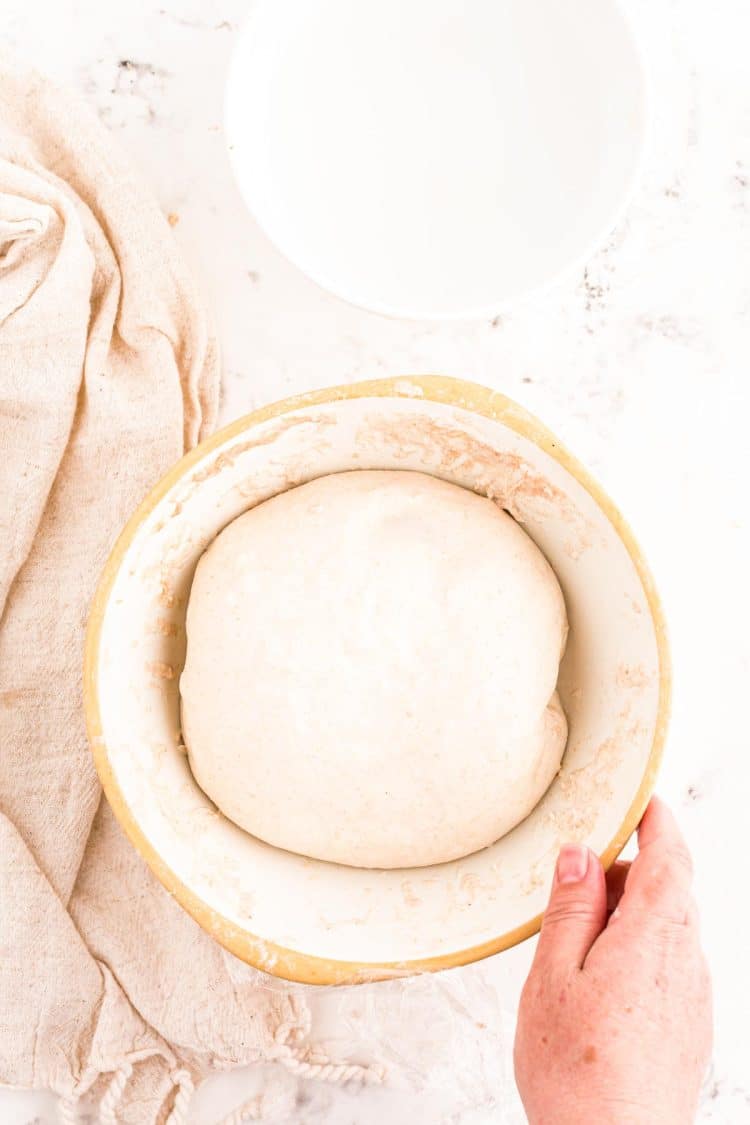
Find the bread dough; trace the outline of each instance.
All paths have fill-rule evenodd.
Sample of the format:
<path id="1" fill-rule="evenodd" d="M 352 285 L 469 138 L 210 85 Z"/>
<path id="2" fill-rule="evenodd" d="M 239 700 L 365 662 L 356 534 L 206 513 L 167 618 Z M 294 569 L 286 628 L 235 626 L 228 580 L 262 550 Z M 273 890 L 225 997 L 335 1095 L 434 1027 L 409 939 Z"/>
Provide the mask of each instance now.
<path id="1" fill-rule="evenodd" d="M 351 865 L 385 868 L 434 864 L 463 856 L 494 842 L 531 812 L 558 770 L 568 730 L 555 688 L 567 630 L 564 598 L 550 565 L 523 529 L 491 500 L 419 472 L 355 471 L 323 477 L 274 497 L 239 517 L 222 531 L 199 562 L 188 604 L 186 665 L 181 680 L 183 728 L 193 774 L 204 791 L 229 818 L 263 841 L 312 857 Z"/>

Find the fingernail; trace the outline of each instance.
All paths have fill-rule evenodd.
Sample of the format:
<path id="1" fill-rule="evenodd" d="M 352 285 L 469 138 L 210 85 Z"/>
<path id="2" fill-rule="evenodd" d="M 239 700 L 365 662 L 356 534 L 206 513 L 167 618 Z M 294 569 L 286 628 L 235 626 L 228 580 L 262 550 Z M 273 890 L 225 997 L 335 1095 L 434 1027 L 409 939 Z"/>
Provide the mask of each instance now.
<path id="1" fill-rule="evenodd" d="M 572 844 L 562 846 L 557 863 L 557 880 L 561 885 L 580 881 L 584 879 L 588 870 L 589 858 L 589 853 L 587 848 L 581 845 Z"/>

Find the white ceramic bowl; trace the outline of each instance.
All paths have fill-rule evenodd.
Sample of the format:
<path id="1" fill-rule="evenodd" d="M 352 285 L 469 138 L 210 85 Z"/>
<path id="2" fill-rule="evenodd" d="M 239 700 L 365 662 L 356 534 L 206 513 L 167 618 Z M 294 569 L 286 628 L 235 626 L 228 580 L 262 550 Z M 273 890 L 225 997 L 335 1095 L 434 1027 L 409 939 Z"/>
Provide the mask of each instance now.
<path id="1" fill-rule="evenodd" d="M 241 958 L 271 973 L 306 982 L 349 982 L 458 965 L 503 949 L 536 931 L 561 841 L 583 840 L 611 863 L 637 824 L 653 785 L 667 724 L 670 676 L 663 618 L 647 567 L 623 519 L 587 473 L 540 423 L 502 395 L 460 381 L 426 376 L 365 383 L 316 392 L 267 407 L 226 427 L 184 458 L 153 490 L 127 525 L 108 562 L 92 608 L 85 666 L 85 700 L 91 745 L 106 794 L 124 829 L 164 884 L 203 927 Z M 559 685 L 571 729 L 561 772 L 529 818 L 491 847 L 459 861 L 428 868 L 383 871 L 356 869 L 308 859 L 262 844 L 221 816 L 193 780 L 181 740 L 178 685 L 185 652 L 184 617 L 194 566 L 207 545 L 229 521 L 263 499 L 320 475 L 355 468 L 421 470 L 494 497 L 515 515 L 549 558 L 565 593 L 571 629 Z"/>
<path id="2" fill-rule="evenodd" d="M 276 246 L 314 281 L 348 301 L 387 315 L 426 318 L 490 316 L 583 261 L 617 221 L 634 185 L 643 150 L 647 117 L 644 73 L 631 31 L 616 0 L 410 0 L 255 0 L 236 47 L 227 85 L 225 122 L 229 149 L 240 190 L 251 212 Z"/>

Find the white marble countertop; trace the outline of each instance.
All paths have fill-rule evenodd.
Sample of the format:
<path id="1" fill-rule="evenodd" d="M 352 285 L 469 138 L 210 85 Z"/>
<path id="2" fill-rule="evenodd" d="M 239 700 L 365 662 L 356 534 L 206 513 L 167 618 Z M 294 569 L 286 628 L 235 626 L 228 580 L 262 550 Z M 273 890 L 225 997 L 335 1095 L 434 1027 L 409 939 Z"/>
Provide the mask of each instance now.
<path id="1" fill-rule="evenodd" d="M 491 322 L 443 325 L 389 321 L 355 310 L 318 290 L 273 251 L 244 210 L 230 175 L 222 134 L 222 89 L 229 53 L 248 0 L 4 0 L 0 34 L 24 56 L 82 91 L 146 174 L 217 311 L 225 359 L 223 419 L 303 389 L 392 373 L 436 372 L 460 375 L 501 389 L 542 417 L 599 477 L 631 520 L 656 573 L 670 621 L 676 675 L 674 713 L 659 789 L 676 807 L 694 852 L 705 940 L 716 983 L 715 1062 L 702 1099 L 700 1122 L 750 1122 L 750 975 L 745 927 L 750 921 L 744 870 L 750 778 L 747 726 L 750 529 L 746 482 L 750 465 L 750 84 L 746 78 L 750 17 L 745 0 L 627 0 L 652 73 L 654 126 L 645 175 L 626 218 L 584 270 L 548 293 Z M 477 1104 L 435 1090 L 426 1101 L 403 1092 L 346 1090 L 301 1083 L 291 1119 L 297 1125 L 346 1125 L 521 1122 L 508 1068 L 509 1030 L 505 1057 L 497 1062 L 495 1103 Z M 214 1080 L 199 1093 L 192 1118 L 196 1125 L 210 1125 L 248 1092 L 281 1081 L 271 1067 Z M 531 941 L 472 970 L 496 986 L 510 1020 L 534 946 Z M 0 1118 L 7 1125 L 46 1125 L 55 1118 L 48 1095 L 2 1092 Z"/>

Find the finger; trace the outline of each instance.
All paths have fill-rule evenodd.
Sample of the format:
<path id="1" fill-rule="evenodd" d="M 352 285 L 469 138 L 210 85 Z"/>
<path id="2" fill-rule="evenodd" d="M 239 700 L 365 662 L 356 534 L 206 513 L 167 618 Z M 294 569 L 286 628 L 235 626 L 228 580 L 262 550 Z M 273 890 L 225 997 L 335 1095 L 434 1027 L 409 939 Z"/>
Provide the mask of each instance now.
<path id="1" fill-rule="evenodd" d="M 673 813 L 667 804 L 659 796 L 653 795 L 644 813 L 637 830 L 639 848 L 640 852 L 649 845 L 665 838 L 674 842 L 683 843 L 682 836 Z"/>
<path id="2" fill-rule="evenodd" d="M 548 906 L 544 916 L 535 961 L 550 969 L 567 971 L 582 967 L 589 950 L 606 923 L 606 889 L 603 869 L 597 856 L 583 845 L 565 845 L 559 854 Z"/>
<path id="3" fill-rule="evenodd" d="M 638 829 L 639 854 L 631 865 L 619 909 L 621 916 L 635 919 L 642 926 L 663 923 L 686 924 L 691 909 L 692 859 L 671 810 L 659 798 L 652 798 Z"/>
<path id="4" fill-rule="evenodd" d="M 606 873 L 607 903 L 607 911 L 611 914 L 618 906 L 623 894 L 631 865 L 629 861 L 616 861 Z"/>

